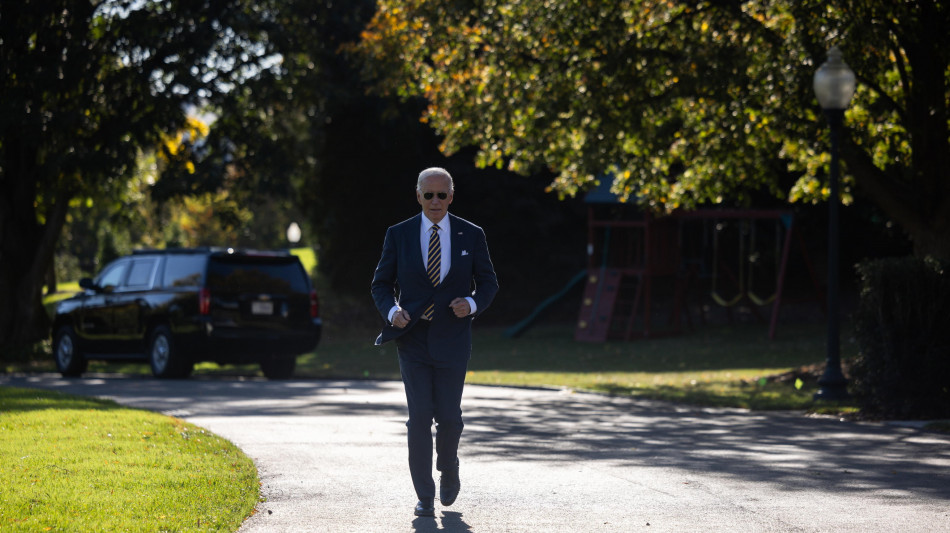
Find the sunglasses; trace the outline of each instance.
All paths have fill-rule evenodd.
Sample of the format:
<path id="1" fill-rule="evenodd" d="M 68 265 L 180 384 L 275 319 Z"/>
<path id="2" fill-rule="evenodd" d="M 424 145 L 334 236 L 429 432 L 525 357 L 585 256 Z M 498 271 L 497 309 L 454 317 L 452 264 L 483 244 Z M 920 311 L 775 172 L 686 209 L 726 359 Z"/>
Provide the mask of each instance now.
<path id="1" fill-rule="evenodd" d="M 422 195 L 423 196 L 425 200 L 430 200 L 434 197 L 432 196 L 437 196 L 440 200 L 444 200 L 448 198 L 448 194 L 444 192 L 432 193 L 434 192 L 427 192 Z"/>

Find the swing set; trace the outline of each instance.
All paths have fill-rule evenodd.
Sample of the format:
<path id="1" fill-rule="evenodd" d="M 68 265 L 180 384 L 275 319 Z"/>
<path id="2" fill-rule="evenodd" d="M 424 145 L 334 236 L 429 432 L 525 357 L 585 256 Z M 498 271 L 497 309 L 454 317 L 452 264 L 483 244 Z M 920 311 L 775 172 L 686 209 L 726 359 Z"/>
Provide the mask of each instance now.
<path id="1" fill-rule="evenodd" d="M 614 205 L 605 210 L 603 200 L 598 207 L 589 202 L 587 279 L 575 334 L 577 341 L 601 342 L 611 338 L 632 339 L 680 332 L 680 320 L 684 314 L 692 327 L 687 299 L 701 281 L 708 282 L 709 299 L 729 311 L 744 302 L 761 318 L 758 308 L 770 306 L 769 338 L 774 340 L 793 241 L 798 243 L 819 303 L 821 290 L 802 238 L 796 230 L 794 213 L 790 210 L 742 209 L 689 211 L 660 218 L 637 211 L 631 206 Z M 657 313 L 668 313 L 665 326 L 659 328 L 654 324 Z"/>
<path id="2" fill-rule="evenodd" d="M 796 229 L 794 212 L 787 210 L 759 210 L 732 209 L 728 210 L 703 210 L 680 213 L 676 216 L 682 221 L 681 231 L 687 232 L 692 221 L 701 223 L 703 243 L 698 253 L 704 259 L 693 263 L 708 266 L 708 279 L 710 300 L 727 310 L 745 302 L 757 316 L 759 308 L 771 305 L 769 338 L 774 339 L 794 242 L 798 244 L 802 259 L 819 303 L 822 290 L 800 233 Z M 697 249 L 683 251 L 697 258 Z"/>

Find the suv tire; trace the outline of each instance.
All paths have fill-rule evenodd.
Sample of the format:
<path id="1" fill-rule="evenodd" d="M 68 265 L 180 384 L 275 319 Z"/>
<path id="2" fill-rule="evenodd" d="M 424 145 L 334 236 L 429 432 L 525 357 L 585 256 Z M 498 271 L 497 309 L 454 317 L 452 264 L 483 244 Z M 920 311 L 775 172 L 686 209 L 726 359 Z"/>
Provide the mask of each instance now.
<path id="1" fill-rule="evenodd" d="M 260 362 L 260 367 L 265 377 L 271 380 L 282 380 L 292 378 L 296 365 L 296 357 L 274 357 Z"/>
<path id="2" fill-rule="evenodd" d="M 149 337 L 147 356 L 154 376 L 158 378 L 183 378 L 189 376 L 193 369 L 193 363 L 184 356 L 176 347 L 168 326 L 160 325 L 153 329 Z"/>
<path id="3" fill-rule="evenodd" d="M 77 338 L 72 327 L 67 325 L 59 328 L 56 333 L 53 344 L 53 352 L 57 368 L 63 377 L 78 377 L 88 369 L 88 362 L 78 348 Z"/>

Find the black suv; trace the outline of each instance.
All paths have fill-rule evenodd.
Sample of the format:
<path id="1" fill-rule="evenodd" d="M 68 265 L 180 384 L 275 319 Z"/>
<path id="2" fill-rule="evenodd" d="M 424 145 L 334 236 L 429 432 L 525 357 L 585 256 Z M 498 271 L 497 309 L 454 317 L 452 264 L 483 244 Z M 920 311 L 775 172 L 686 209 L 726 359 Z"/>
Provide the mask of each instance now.
<path id="1" fill-rule="evenodd" d="M 286 252 L 237 251 L 232 249 L 203 248 L 192 249 L 142 250 L 108 264 L 95 279 L 84 278 L 79 282 L 84 292 L 58 303 L 53 326 L 53 349 L 58 371 L 64 376 L 79 376 L 86 370 L 89 360 L 141 360 L 150 362 L 153 375 L 163 378 L 188 377 L 197 361 L 212 361 L 222 364 L 259 364 L 265 376 L 271 379 L 291 378 L 296 365 L 296 356 L 314 350 L 319 342 L 322 326 L 316 292 L 298 258 Z"/>

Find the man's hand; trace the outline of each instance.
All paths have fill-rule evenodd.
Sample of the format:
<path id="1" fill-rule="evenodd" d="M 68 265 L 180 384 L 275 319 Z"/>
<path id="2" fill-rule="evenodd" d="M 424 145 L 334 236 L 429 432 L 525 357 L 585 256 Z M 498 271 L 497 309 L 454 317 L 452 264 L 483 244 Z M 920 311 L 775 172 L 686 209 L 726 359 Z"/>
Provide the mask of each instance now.
<path id="1" fill-rule="evenodd" d="M 396 327 L 401 329 L 405 327 L 409 322 L 411 318 L 409 314 L 405 310 L 400 308 L 393 315 L 392 320 L 392 324 Z"/>
<path id="2" fill-rule="evenodd" d="M 460 318 L 468 316 L 471 312 L 471 308 L 469 302 L 464 298 L 456 298 L 450 303 L 450 307 L 451 307 L 455 315 Z"/>

